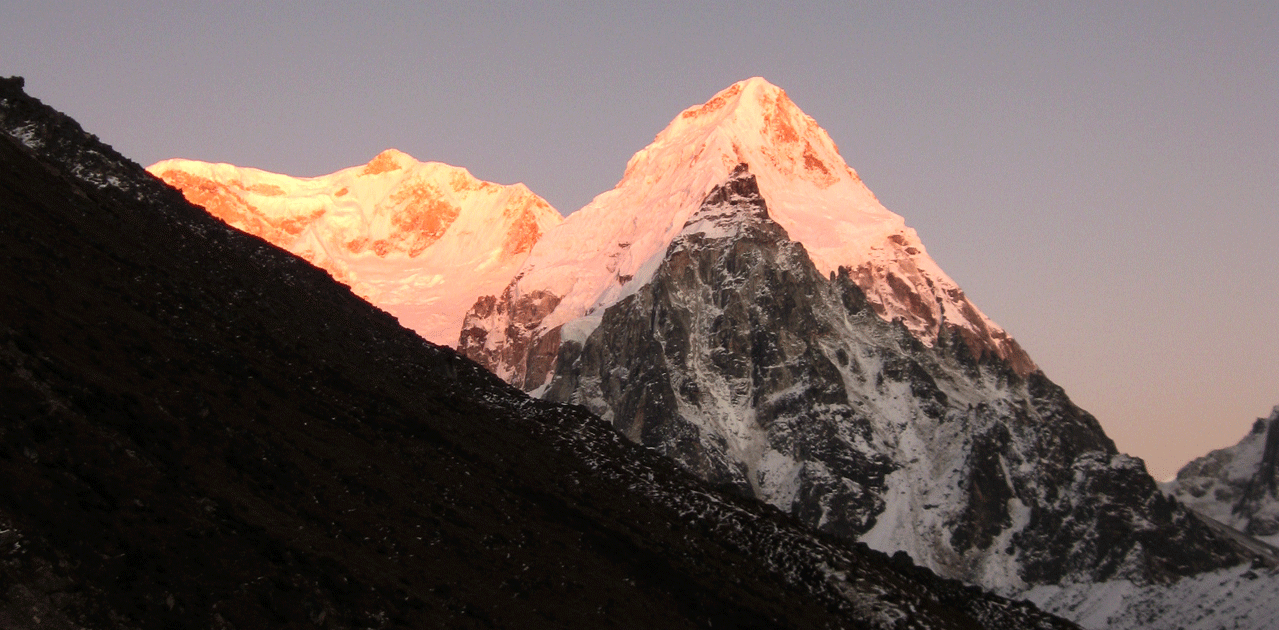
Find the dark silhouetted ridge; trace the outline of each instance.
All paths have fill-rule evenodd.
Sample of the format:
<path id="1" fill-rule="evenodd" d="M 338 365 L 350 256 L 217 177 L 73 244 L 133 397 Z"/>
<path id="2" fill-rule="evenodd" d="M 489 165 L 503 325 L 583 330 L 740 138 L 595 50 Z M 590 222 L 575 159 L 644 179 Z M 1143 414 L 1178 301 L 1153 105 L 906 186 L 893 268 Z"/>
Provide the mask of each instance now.
<path id="1" fill-rule="evenodd" d="M 425 342 L 318 270 L 255 237 L 234 231 L 22 91 L 20 79 L 0 83 L 0 421 L 0 627 L 77 628 L 600 628 L 1071 627 L 1025 604 L 997 598 L 857 547 L 809 532 L 775 510 L 717 493 L 665 460 L 620 438 L 608 425 L 578 408 L 532 400 L 454 352 Z"/>

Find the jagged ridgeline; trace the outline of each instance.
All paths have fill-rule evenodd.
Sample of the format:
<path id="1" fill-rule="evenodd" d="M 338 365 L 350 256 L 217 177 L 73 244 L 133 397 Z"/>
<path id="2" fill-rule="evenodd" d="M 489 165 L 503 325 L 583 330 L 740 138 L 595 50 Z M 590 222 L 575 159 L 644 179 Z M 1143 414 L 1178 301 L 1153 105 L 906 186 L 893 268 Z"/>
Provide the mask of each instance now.
<path id="1" fill-rule="evenodd" d="M 20 78 L 0 82 L 0 407 L 0 626 L 55 628 L 424 628 L 724 628 L 1071 628 L 1025 604 L 996 597 L 849 543 L 811 532 L 775 509 L 723 494 L 627 440 L 584 410 L 529 398 L 450 350 L 429 344 L 307 263 L 215 219 L 59 114 L 23 93 Z"/>
<path id="2" fill-rule="evenodd" d="M 1275 406 L 1269 417 L 1256 419 L 1250 432 L 1235 445 L 1214 451 L 1190 462 L 1179 471 L 1175 479 L 1163 485 L 1167 492 L 1207 516 L 1272 545 L 1279 545 L 1279 406 Z"/>
<path id="3" fill-rule="evenodd" d="M 667 454 L 712 483 L 778 506 L 820 529 L 889 549 L 901 549 L 945 573 L 995 587 L 1018 589 L 1029 583 L 1127 578 L 1158 581 L 1238 562 L 1238 557 L 1159 491 L 1138 461 L 1119 454 L 1094 419 L 1076 407 L 1038 371 L 1022 377 L 999 358 L 976 359 L 963 341 L 944 332 L 930 348 L 902 326 L 877 316 L 845 267 L 825 277 L 770 216 L 755 179 L 743 164 L 692 213 L 647 284 L 605 310 L 597 328 L 582 342 L 563 343 L 547 398 L 584 404 L 633 440 Z"/>
<path id="4" fill-rule="evenodd" d="M 685 111 L 631 160 L 621 182 L 538 241 L 520 273 L 500 296 L 481 298 L 468 316 L 459 347 L 510 382 L 554 400 L 584 404 L 632 440 L 664 454 L 717 486 L 767 502 L 820 530 L 891 552 L 900 550 L 942 574 L 1012 593 L 1033 585 L 1118 579 L 1159 582 L 1241 562 L 1240 555 L 1158 490 L 1139 460 L 1118 453 L 1093 417 L 1072 404 L 1007 334 L 978 310 L 927 254 L 914 231 L 875 199 L 822 130 L 776 87 L 754 78 L 731 87 L 703 105 Z"/>

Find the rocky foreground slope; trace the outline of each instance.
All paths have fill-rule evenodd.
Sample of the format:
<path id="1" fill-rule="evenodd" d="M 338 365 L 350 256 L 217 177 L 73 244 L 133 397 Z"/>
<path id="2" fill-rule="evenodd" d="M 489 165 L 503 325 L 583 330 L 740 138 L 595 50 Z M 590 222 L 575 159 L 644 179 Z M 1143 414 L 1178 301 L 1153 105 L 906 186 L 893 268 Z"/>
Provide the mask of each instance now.
<path id="1" fill-rule="evenodd" d="M 906 556 L 887 556 L 806 529 L 776 509 L 716 492 L 654 453 L 631 444 L 583 409 L 530 399 L 450 350 L 429 344 L 309 264 L 252 236 L 231 229 L 22 91 L 21 79 L 0 80 L 0 420 L 0 627 L 67 628 L 386 628 L 738 627 L 775 628 L 1067 628 L 1069 623 L 911 566 Z"/>

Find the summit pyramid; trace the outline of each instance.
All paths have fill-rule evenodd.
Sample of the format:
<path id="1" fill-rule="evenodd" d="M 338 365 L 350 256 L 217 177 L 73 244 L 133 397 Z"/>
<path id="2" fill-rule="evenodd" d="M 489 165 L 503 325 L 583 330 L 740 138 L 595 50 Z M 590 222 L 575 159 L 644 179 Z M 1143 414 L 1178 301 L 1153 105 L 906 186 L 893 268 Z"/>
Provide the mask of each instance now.
<path id="1" fill-rule="evenodd" d="M 819 271 L 826 275 L 846 266 L 874 310 L 885 320 L 899 319 L 924 344 L 933 344 L 944 328 L 960 334 L 976 356 L 994 356 L 1007 361 L 1023 376 L 1037 367 L 1006 332 L 983 315 L 928 255 L 916 232 L 899 216 L 886 209 L 845 162 L 828 134 L 789 99 L 783 90 L 758 77 L 733 84 L 703 104 L 683 110 L 649 145 L 631 157 L 620 183 L 579 210 L 534 247 L 516 279 L 501 296 L 476 304 L 463 330 L 460 348 L 518 386 L 530 391 L 549 382 L 555 337 L 580 335 L 591 327 L 600 311 L 646 283 L 662 253 L 711 188 L 721 183 L 738 163 L 748 164 L 776 222 L 807 249 Z"/>

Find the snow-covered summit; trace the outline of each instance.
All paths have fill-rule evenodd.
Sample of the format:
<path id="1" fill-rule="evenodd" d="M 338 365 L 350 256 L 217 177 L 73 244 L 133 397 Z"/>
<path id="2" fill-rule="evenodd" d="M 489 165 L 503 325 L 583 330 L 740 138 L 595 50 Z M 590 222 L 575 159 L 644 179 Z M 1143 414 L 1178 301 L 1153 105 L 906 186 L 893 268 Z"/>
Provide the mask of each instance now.
<path id="1" fill-rule="evenodd" d="M 683 110 L 648 146 L 633 155 L 620 182 L 578 211 L 534 247 L 516 281 L 506 291 L 511 301 L 530 295 L 555 296 L 556 304 L 538 323 L 523 322 L 531 335 L 548 334 L 579 318 L 587 318 L 647 284 L 664 251 L 708 193 L 740 163 L 749 163 L 773 219 L 806 248 L 819 271 L 826 275 L 846 266 L 876 312 L 885 319 L 899 319 L 915 336 L 931 345 L 945 324 L 953 326 L 978 356 L 996 355 L 1024 374 L 1036 370 L 1034 363 L 1002 329 L 986 318 L 928 255 L 914 230 L 882 205 L 845 162 L 828 134 L 790 100 L 783 90 L 758 77 L 733 84 L 703 104 Z M 494 356 L 511 344 L 503 324 L 474 317 L 463 334 L 462 346 L 472 345 L 474 357 Z M 527 357 L 509 357 L 515 364 L 490 364 L 499 374 L 532 388 L 545 382 L 545 375 L 524 375 Z M 578 322 L 569 329 L 590 328 Z"/>
<path id="2" fill-rule="evenodd" d="M 186 197 L 236 228 L 253 233 L 304 258 L 327 271 L 364 298 L 397 316 L 402 323 L 433 342 L 450 345 L 456 341 L 464 314 L 478 296 L 502 290 L 542 234 L 562 221 L 558 212 L 522 184 L 506 186 L 478 180 L 465 169 L 436 162 L 421 162 L 398 150 L 387 149 L 365 164 L 315 178 L 298 178 L 245 167 L 175 159 L 155 163 L 148 170 L 182 191 Z"/>

